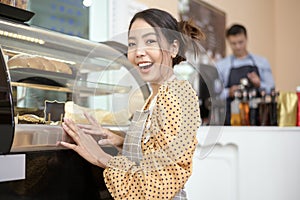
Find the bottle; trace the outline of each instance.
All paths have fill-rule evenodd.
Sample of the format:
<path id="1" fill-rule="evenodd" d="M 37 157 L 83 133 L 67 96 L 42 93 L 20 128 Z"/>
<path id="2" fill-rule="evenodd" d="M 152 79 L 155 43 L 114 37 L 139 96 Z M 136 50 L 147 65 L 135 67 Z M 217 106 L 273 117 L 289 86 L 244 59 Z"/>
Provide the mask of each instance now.
<path id="1" fill-rule="evenodd" d="M 251 126 L 255 126 L 259 125 L 259 122 L 258 117 L 259 119 L 258 112 L 259 114 L 258 109 L 258 102 L 257 93 L 257 89 L 254 88 L 249 91 L 249 110 L 250 108 L 249 115 L 250 124 Z"/>
<path id="2" fill-rule="evenodd" d="M 259 104 L 259 125 L 261 126 L 265 126 L 269 125 L 269 110 L 266 99 L 266 91 L 265 89 L 261 89 L 260 92 L 261 100 Z"/>
<path id="3" fill-rule="evenodd" d="M 271 95 L 270 93 L 271 99 L 271 101 L 269 105 L 269 117 L 270 125 L 272 126 L 276 126 L 278 125 L 277 120 L 277 98 L 278 94 L 275 89 L 276 88 L 272 88 L 271 91 Z"/>
<path id="4" fill-rule="evenodd" d="M 249 106 L 248 97 L 248 93 L 246 89 L 245 88 L 242 92 L 242 100 L 239 105 L 241 120 L 241 125 L 246 126 L 250 125 L 249 114 Z"/>
<path id="5" fill-rule="evenodd" d="M 298 103 L 297 118 L 297 126 L 300 126 L 300 86 L 298 86 L 296 90 L 297 92 L 298 99 Z"/>
<path id="6" fill-rule="evenodd" d="M 234 99 L 231 103 L 231 115 L 230 122 L 232 126 L 240 126 L 241 124 L 240 112 L 239 108 L 240 102 L 241 93 L 240 90 L 236 90 L 234 93 Z"/>

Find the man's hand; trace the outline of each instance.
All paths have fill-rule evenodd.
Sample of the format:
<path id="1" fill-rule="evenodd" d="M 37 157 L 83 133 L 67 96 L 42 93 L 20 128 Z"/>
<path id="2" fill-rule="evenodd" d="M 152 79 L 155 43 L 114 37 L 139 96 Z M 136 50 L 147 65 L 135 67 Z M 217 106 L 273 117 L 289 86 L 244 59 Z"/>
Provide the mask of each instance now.
<path id="1" fill-rule="evenodd" d="M 260 79 L 256 72 L 252 72 L 247 74 L 248 78 L 250 81 L 254 86 L 254 87 L 259 88 L 260 86 Z"/>
<path id="2" fill-rule="evenodd" d="M 229 97 L 232 97 L 233 99 L 234 95 L 234 92 L 240 88 L 239 85 L 234 85 L 230 87 L 229 92 Z"/>

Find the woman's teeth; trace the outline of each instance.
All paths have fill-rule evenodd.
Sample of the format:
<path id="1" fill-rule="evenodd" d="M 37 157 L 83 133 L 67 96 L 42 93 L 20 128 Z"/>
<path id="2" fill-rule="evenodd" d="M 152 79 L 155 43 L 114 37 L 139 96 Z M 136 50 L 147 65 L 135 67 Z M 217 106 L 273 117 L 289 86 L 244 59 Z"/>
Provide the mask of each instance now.
<path id="1" fill-rule="evenodd" d="M 151 67 L 152 65 L 152 63 L 141 63 L 137 65 L 142 69 L 146 69 Z"/>

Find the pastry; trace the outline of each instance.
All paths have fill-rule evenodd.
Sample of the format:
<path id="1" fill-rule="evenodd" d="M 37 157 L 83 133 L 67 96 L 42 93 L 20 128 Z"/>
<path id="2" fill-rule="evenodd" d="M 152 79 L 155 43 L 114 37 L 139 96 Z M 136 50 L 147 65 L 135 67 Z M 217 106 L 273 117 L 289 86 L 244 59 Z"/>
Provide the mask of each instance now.
<path id="1" fill-rule="evenodd" d="M 32 114 L 26 114 L 24 115 L 19 115 L 17 118 L 17 123 L 20 124 L 45 124 L 45 120 L 44 119 Z"/>
<path id="2" fill-rule="evenodd" d="M 51 63 L 54 64 L 56 72 L 68 74 L 72 74 L 72 71 L 70 67 L 66 64 L 65 63 L 53 60 L 50 60 Z"/>
<path id="3" fill-rule="evenodd" d="M 8 66 L 10 69 L 19 68 L 29 68 L 54 72 L 68 74 L 72 74 L 72 70 L 71 70 L 70 66 L 65 63 L 56 60 L 52 60 L 39 56 L 34 56 L 22 54 L 21 54 L 14 56 L 8 60 Z"/>
<path id="4" fill-rule="evenodd" d="M 65 118 L 68 118 L 73 120 L 77 123 L 82 124 L 87 124 L 89 123 L 87 119 L 85 118 L 84 113 L 85 112 L 90 114 L 95 117 L 99 124 L 106 125 L 128 125 L 130 116 L 128 112 L 124 110 L 117 112 L 110 112 L 105 110 L 99 109 L 95 109 L 85 108 L 74 103 L 74 102 L 70 101 L 65 103 Z"/>
<path id="5" fill-rule="evenodd" d="M 32 57 L 28 55 L 18 54 L 20 55 L 17 55 L 8 60 L 8 62 L 7 63 L 9 68 L 24 67 L 26 68 L 29 67 L 29 59 Z"/>

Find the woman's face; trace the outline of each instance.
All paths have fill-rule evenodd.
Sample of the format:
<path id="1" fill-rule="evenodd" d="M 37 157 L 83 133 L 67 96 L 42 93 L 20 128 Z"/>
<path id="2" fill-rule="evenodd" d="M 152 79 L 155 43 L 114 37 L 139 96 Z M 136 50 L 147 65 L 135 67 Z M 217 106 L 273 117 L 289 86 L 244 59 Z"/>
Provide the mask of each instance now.
<path id="1" fill-rule="evenodd" d="M 172 53 L 170 52 L 172 45 L 168 44 L 164 37 L 160 37 L 159 39 L 155 29 L 142 19 L 136 19 L 132 24 L 130 31 L 129 29 L 128 46 L 128 58 L 131 63 L 137 68 L 143 80 L 150 83 L 154 83 L 161 84 L 169 78 L 173 74 L 172 63 Z"/>

